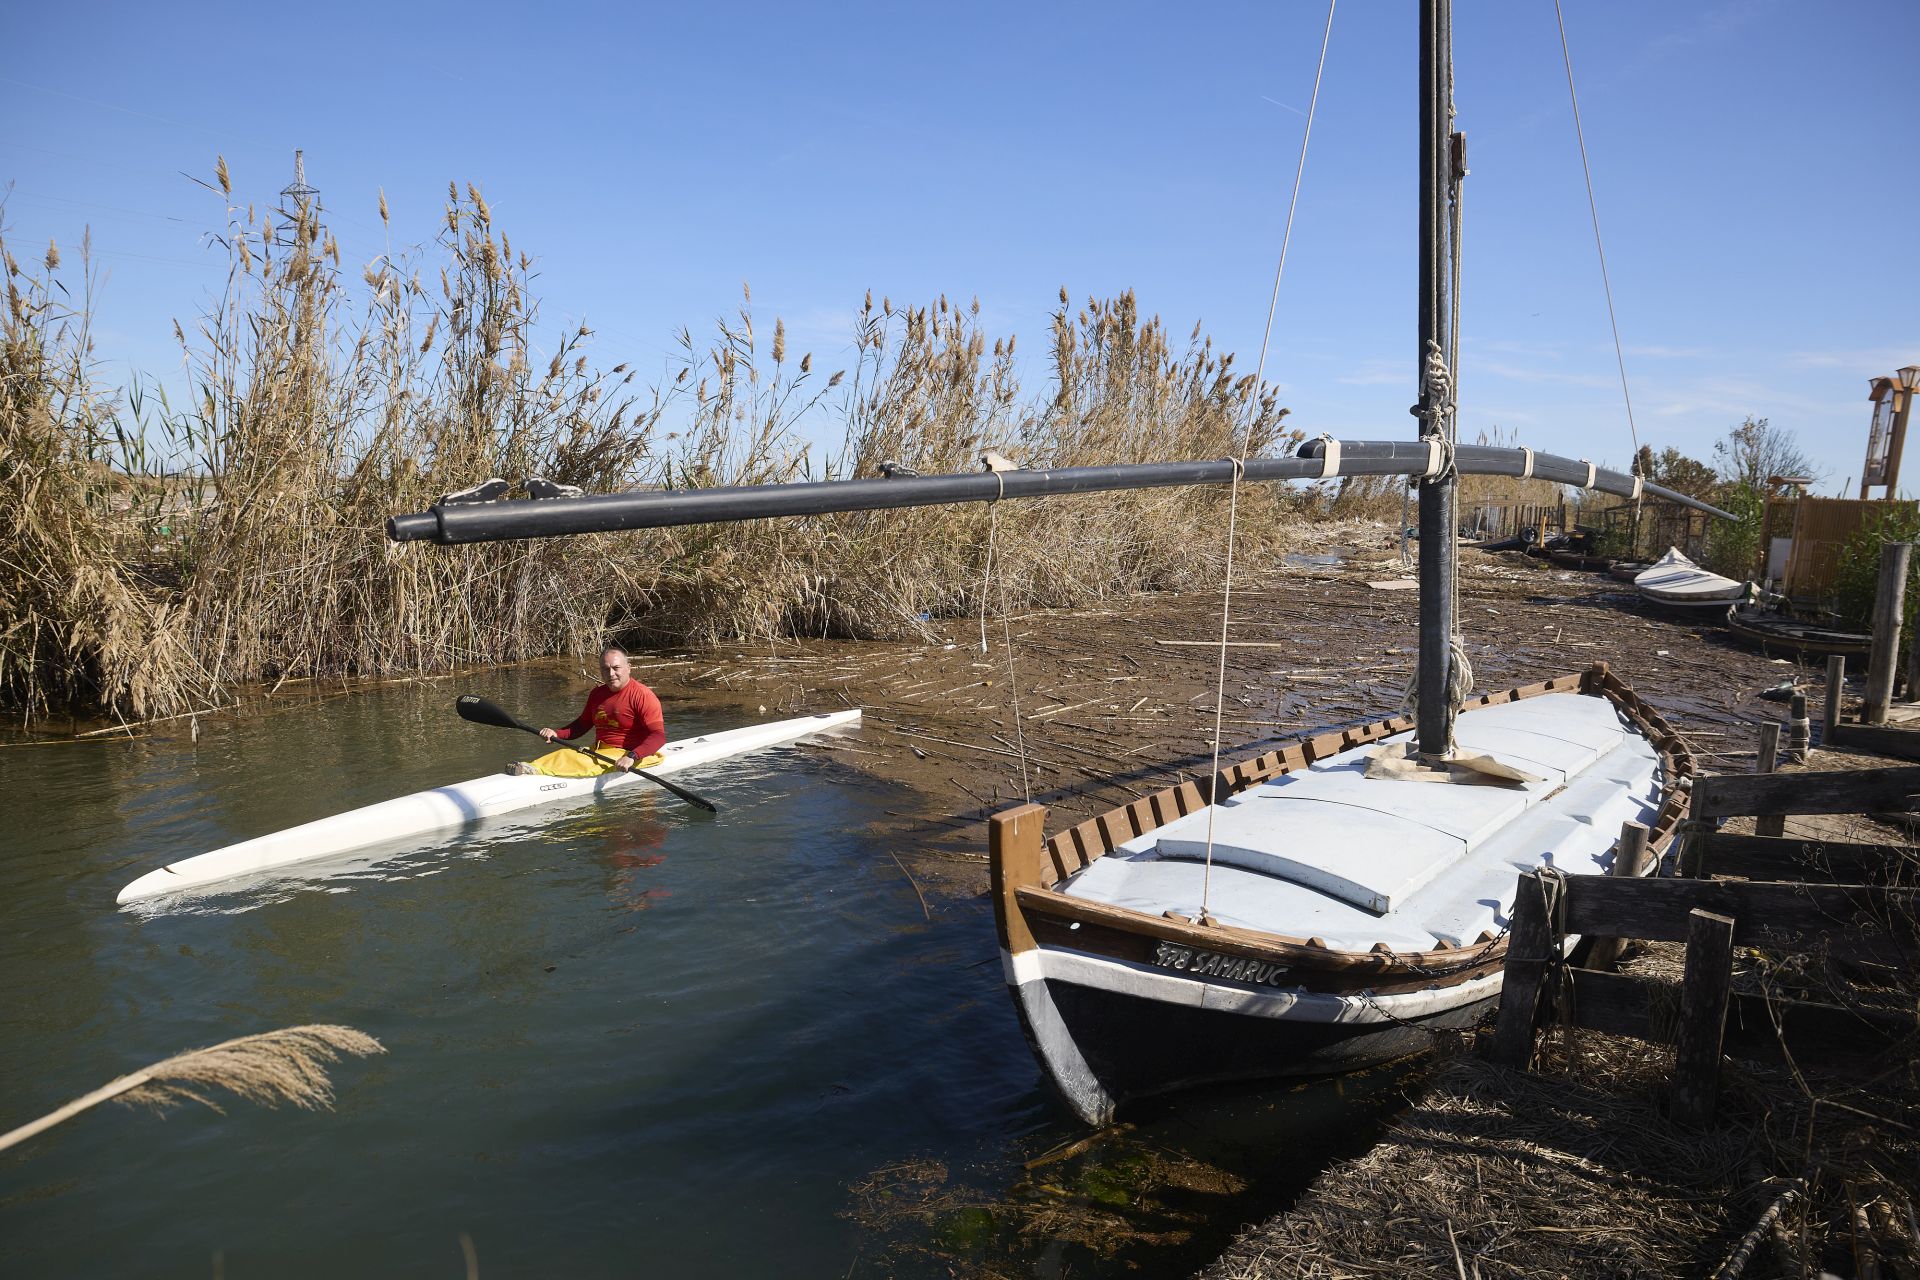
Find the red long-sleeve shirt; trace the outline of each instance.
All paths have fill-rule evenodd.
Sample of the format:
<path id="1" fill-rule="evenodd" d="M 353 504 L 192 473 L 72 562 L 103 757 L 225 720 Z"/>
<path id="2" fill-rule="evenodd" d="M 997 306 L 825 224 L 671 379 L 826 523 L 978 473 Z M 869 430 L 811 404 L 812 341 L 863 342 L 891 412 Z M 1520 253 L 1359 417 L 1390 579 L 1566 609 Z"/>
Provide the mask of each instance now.
<path id="1" fill-rule="evenodd" d="M 632 753 L 637 761 L 658 752 L 666 740 L 663 712 L 659 700 L 652 690 L 638 680 L 629 679 L 617 694 L 602 684 L 590 693 L 581 716 L 565 728 L 556 731 L 556 738 L 570 740 L 591 727 L 595 730 L 598 745 L 618 748 Z"/>

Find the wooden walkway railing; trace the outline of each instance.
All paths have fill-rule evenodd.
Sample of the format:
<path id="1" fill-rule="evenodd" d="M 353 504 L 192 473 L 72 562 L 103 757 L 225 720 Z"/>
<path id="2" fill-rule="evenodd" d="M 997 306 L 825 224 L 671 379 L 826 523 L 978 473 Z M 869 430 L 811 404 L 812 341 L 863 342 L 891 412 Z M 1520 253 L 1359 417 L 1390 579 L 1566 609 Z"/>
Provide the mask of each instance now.
<path id="1" fill-rule="evenodd" d="M 1893 1013 L 1732 991 L 1732 963 L 1737 945 L 1840 952 L 1859 962 L 1913 966 L 1920 941 L 1920 891 L 1910 887 L 1917 852 L 1905 846 L 1727 834 L 1716 829 L 1723 817 L 1920 811 L 1920 768 L 1712 777 L 1696 781 L 1681 859 L 1692 878 L 1566 877 L 1545 870 L 1522 875 L 1513 915 L 1500 1008 L 1487 1056 L 1522 1071 L 1532 1062 L 1539 1027 L 1556 1019 L 1594 1030 L 1672 1045 L 1676 1054 L 1670 1113 L 1677 1122 L 1702 1126 L 1714 1113 L 1722 1054 L 1748 1058 L 1859 1056 L 1897 1040 L 1920 1026 L 1911 1010 Z M 1606 971 L 1623 938 L 1686 943 L 1684 971 L 1678 988 Z M 1598 938 L 1584 967 L 1565 961 L 1565 938 Z M 1743 880 L 1693 878 L 1708 875 L 1757 877 Z"/>

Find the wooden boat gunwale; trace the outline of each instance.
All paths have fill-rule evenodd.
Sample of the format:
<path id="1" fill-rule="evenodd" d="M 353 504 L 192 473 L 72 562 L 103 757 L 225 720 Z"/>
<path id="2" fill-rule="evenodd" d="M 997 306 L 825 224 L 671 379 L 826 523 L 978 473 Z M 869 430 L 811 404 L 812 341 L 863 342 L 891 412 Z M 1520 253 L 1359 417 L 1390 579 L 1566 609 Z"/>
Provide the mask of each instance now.
<path id="1" fill-rule="evenodd" d="M 1737 602 L 1728 608 L 1725 622 L 1729 631 L 1741 639 L 1762 649 L 1763 653 L 1771 650 L 1806 655 L 1828 656 L 1835 654 L 1864 657 L 1870 652 L 1872 637 L 1868 634 L 1847 632 L 1789 618 L 1787 619 L 1806 632 L 1833 637 L 1830 642 L 1813 636 L 1774 632 L 1755 625 L 1751 617 L 1741 615 L 1762 612 L 1775 616 L 1769 611 Z"/>
<path id="2" fill-rule="evenodd" d="M 1608 572 L 1614 561 L 1608 557 L 1561 549 L 1549 552 L 1548 557 L 1552 562 L 1565 568 L 1589 572 Z"/>
<path id="3" fill-rule="evenodd" d="M 1010 955 L 1038 948 L 1034 922 L 1058 919 L 1177 945 L 1281 965 L 1312 987 L 1311 975 L 1346 983 L 1365 976 L 1373 987 L 1398 979 L 1429 986 L 1436 977 L 1463 981 L 1504 963 L 1505 933 L 1462 946 L 1398 953 L 1380 942 L 1367 952 L 1332 948 L 1317 938 L 1302 938 L 1143 912 L 1066 895 L 1053 887 L 1126 842 L 1206 806 L 1212 794 L 1224 798 L 1332 755 L 1412 729 L 1412 717 L 1402 715 L 1295 740 L 1221 769 L 1210 785 L 1190 780 L 1117 807 L 1042 840 L 1037 836 L 1047 810 L 1041 805 L 1022 805 L 996 814 L 990 828 L 990 867 L 1000 945 Z M 1691 748 L 1664 717 L 1600 661 L 1584 671 L 1467 699 L 1462 712 L 1556 693 L 1604 697 L 1640 729 L 1659 756 L 1664 775 L 1662 800 L 1650 830 L 1648 868 L 1655 867 L 1679 830 L 1696 767 Z"/>

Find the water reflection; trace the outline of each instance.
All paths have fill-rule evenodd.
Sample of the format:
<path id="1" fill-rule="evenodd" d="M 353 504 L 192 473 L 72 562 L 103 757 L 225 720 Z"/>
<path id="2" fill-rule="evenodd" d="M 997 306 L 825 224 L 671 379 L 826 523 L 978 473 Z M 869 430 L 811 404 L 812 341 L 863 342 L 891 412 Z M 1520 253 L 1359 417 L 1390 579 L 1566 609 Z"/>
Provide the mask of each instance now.
<path id="1" fill-rule="evenodd" d="M 649 909 L 671 895 L 671 890 L 657 883 L 649 873 L 666 861 L 665 849 L 671 829 L 662 822 L 644 818 L 606 826 L 605 830 L 593 832 L 597 856 L 608 870 L 607 893 L 614 904 L 628 911 L 641 911 Z"/>
<path id="2" fill-rule="evenodd" d="M 212 847 L 498 767 L 498 739 L 449 720 L 445 688 L 394 688 L 320 705 L 301 717 L 236 717 L 217 733 L 125 744 L 84 773 L 56 755 L 9 754 L 14 844 L 0 864 L 0 958 L 11 992 L 0 1025 L 0 1124 L 38 1114 L 139 1065 L 240 1034 L 307 1022 L 341 1022 L 380 1037 L 389 1054 L 339 1071 L 337 1110 L 313 1115 L 237 1107 L 154 1118 L 104 1109 L 0 1158 L 0 1275 L 201 1274 L 217 1250 L 235 1275 L 441 1274 L 468 1233 L 487 1274 L 947 1275 L 953 1271 L 1090 1275 L 1185 1268 L 1366 1122 L 1335 1093 L 1148 1108 L 1126 1133 L 1066 1152 L 1087 1134 L 1045 1093 L 1001 982 L 989 905 L 972 897 L 939 900 L 931 920 L 870 824 L 917 802 L 814 753 L 784 750 L 699 774 L 696 788 L 722 804 L 718 821 L 640 789 L 530 823 L 481 823 L 446 839 L 137 911 L 116 911 L 113 896 L 135 873 Z M 498 677 L 517 707 L 576 704 L 580 690 L 536 671 Z M 677 729 L 723 728 L 754 717 L 722 705 L 676 707 Z M 315 762 L 300 771 L 261 769 L 263 758 Z"/>

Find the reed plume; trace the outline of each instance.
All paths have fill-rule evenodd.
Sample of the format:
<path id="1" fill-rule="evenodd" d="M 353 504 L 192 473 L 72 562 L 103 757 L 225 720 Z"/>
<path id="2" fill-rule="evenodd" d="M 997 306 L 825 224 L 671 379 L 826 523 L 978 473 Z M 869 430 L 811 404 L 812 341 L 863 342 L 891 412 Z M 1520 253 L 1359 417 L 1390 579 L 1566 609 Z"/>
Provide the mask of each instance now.
<path id="1" fill-rule="evenodd" d="M 224 161 L 214 173 L 225 223 L 213 240 L 229 258 L 225 289 L 193 324 L 176 326 L 194 396 L 176 405 L 154 388 L 96 386 L 83 304 L 67 310 L 50 272 L 24 273 L 10 256 L 0 451 L 0 703 L 30 718 L 71 706 L 135 718 L 195 711 L 253 681 L 435 670 L 589 650 L 604 639 L 690 643 L 783 636 L 900 637 L 926 632 L 924 620 L 977 612 L 990 523 L 997 539 L 995 590 L 1013 607 L 1080 605 L 1124 592 L 1214 584 L 1227 499 L 1218 490 L 1159 490 L 1032 502 L 842 515 L 393 554 L 382 522 L 490 476 L 545 478 L 596 492 L 872 477 L 889 458 L 927 472 L 973 469 L 985 449 L 1045 467 L 1271 453 L 1296 438 L 1276 397 L 1199 334 L 1178 347 L 1132 295 L 1062 302 L 1052 321 L 1051 378 L 1033 393 L 1022 387 L 1017 335 L 990 332 L 977 301 L 910 304 L 868 294 L 852 318 L 852 360 L 831 370 L 809 352 L 794 360 L 783 320 L 760 343 L 750 292 L 706 334 L 678 331 L 676 358 L 650 388 L 626 364 L 598 365 L 588 325 L 543 326 L 528 253 L 513 246 L 474 186 L 451 185 L 435 245 L 340 269 L 339 248 L 312 204 L 258 211 L 233 198 Z M 1284 486 L 1243 492 L 1243 525 L 1278 539 L 1303 506 Z M 836 445 L 811 444 L 837 424 Z"/>
<path id="2" fill-rule="evenodd" d="M 306 1110 L 331 1109 L 333 1094 L 328 1069 L 345 1056 L 367 1056 L 385 1051 L 378 1040 L 355 1029 L 341 1025 L 311 1024 L 241 1037 L 174 1056 L 113 1081 L 40 1118 L 0 1136 L 0 1152 L 106 1101 L 144 1106 L 161 1113 L 191 1100 L 221 1113 L 225 1111 L 208 1092 L 223 1089 L 247 1101 L 270 1107 L 288 1103 Z"/>

